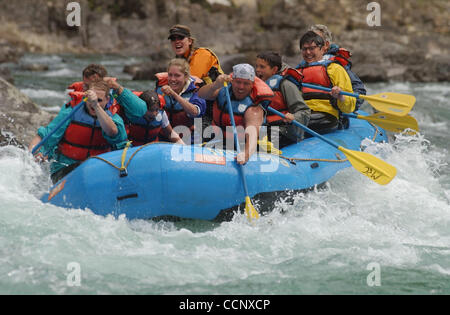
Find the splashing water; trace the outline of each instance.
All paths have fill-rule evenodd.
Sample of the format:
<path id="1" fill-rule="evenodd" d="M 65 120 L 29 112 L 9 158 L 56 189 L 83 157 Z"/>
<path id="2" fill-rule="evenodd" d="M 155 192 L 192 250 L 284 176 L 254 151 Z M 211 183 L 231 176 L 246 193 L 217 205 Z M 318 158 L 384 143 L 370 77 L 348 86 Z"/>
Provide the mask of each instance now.
<path id="1" fill-rule="evenodd" d="M 89 211 L 61 208 L 40 202 L 39 197 L 50 188 L 48 165 L 37 165 L 26 151 L 10 146 L 0 147 L 0 275 L 0 294 L 20 293 L 31 294 L 266 294 L 407 294 L 411 293 L 450 294 L 450 177 L 448 147 L 450 113 L 447 102 L 450 90 L 446 84 L 371 84 L 369 94 L 385 91 L 413 94 L 419 99 L 412 114 L 418 120 L 422 131 L 416 136 L 396 135 L 390 143 L 377 144 L 365 139 L 365 150 L 395 166 L 398 171 L 396 178 L 387 186 L 379 186 L 351 168 L 341 171 L 322 188 L 306 193 L 292 193 L 291 198 L 279 200 L 273 209 L 251 225 L 243 213 L 237 213 L 230 222 L 183 220 L 177 222 L 128 220 L 123 216 L 118 218 L 97 216 Z"/>
<path id="2" fill-rule="evenodd" d="M 391 144 L 377 144 L 366 141 L 367 151 L 392 163 L 398 170 L 398 176 L 387 186 L 378 186 L 350 168 L 338 174 L 322 189 L 317 189 L 309 193 L 294 193 L 292 202 L 280 200 L 276 207 L 253 225 L 249 225 L 244 214 L 236 214 L 231 222 L 207 222 L 188 220 L 177 222 L 129 221 L 123 216 L 119 218 L 97 216 L 88 211 L 62 209 L 39 201 L 37 197 L 49 187 L 48 175 L 25 152 L 13 147 L 0 147 L 0 172 L 4 175 L 0 181 L 1 202 L 0 265 L 0 293 L 73 293 L 230 294 L 375 293 L 448 293 L 450 270 L 448 256 L 450 252 L 450 205 L 448 194 L 439 182 L 442 154 L 429 149 L 429 142 L 420 136 L 400 136 Z M 380 265 L 381 286 L 373 288 L 367 284 L 371 262 Z M 76 263 L 80 268 L 81 286 L 68 286 L 69 263 Z"/>

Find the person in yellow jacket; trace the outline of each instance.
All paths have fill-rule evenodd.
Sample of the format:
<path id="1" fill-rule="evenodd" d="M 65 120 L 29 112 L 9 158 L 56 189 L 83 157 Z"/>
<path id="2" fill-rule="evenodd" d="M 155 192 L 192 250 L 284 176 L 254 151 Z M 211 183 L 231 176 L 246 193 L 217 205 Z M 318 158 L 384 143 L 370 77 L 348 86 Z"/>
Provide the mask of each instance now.
<path id="1" fill-rule="evenodd" d="M 311 116 L 308 126 L 312 129 L 320 133 L 326 133 L 334 130 L 342 126 L 341 113 L 350 113 L 355 110 L 356 98 L 345 96 L 338 94 L 342 91 L 353 93 L 351 80 L 346 71 L 339 63 L 329 59 L 323 58 L 326 51 L 324 39 L 313 31 L 309 31 L 304 34 L 300 40 L 300 48 L 302 52 L 303 60 L 296 68 L 301 71 L 304 76 L 302 82 L 321 86 L 331 88 L 331 92 L 324 92 L 310 88 L 302 87 L 303 98 L 308 106 L 311 110 Z"/>
<path id="2" fill-rule="evenodd" d="M 194 37 L 192 37 L 190 28 L 184 25 L 178 24 L 170 27 L 168 38 L 171 42 L 172 49 L 178 58 L 184 58 L 189 62 L 191 75 L 201 78 L 206 84 L 212 83 L 219 75 L 224 73 L 220 65 L 218 57 L 214 53 L 213 51 L 208 48 L 200 47 L 196 47 Z"/>

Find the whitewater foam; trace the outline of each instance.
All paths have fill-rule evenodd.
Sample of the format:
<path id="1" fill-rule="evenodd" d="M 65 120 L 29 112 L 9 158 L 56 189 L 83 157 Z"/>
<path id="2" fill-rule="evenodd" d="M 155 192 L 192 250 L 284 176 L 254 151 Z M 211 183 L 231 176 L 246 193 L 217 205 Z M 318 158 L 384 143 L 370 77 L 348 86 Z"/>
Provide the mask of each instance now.
<path id="1" fill-rule="evenodd" d="M 183 220 L 177 222 L 128 220 L 122 215 L 118 218 L 97 216 L 88 210 L 65 209 L 40 202 L 39 197 L 50 188 L 48 166 L 35 163 L 29 153 L 14 147 L 0 147 L 0 278 L 0 293 L 74 293 L 229 294 L 369 293 L 373 293 L 366 283 L 370 264 L 375 263 L 381 267 L 382 284 L 376 293 L 450 293 L 449 281 L 450 207 L 450 173 L 448 169 L 448 153 L 445 147 L 438 147 L 429 139 L 430 129 L 425 123 L 425 132 L 414 136 L 396 135 L 391 143 L 378 144 L 368 140 L 364 141 L 365 150 L 397 167 L 397 176 L 387 186 L 379 186 L 352 168 L 341 171 L 322 188 L 306 193 L 292 193 L 289 197 L 279 200 L 272 210 L 250 225 L 244 213 L 237 213 L 230 222 L 215 222 Z M 81 266 L 81 287 L 67 286 L 68 265 L 73 261 Z M 426 117 L 419 113 L 419 124 Z"/>

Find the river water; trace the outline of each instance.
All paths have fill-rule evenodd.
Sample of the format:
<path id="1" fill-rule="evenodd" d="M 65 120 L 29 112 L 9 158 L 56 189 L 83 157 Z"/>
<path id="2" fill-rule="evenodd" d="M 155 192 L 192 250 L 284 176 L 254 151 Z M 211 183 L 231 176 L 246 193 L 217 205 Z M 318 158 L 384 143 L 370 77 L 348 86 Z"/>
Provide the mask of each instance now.
<path id="1" fill-rule="evenodd" d="M 385 83 L 368 85 L 369 94 L 385 91 L 412 94 L 418 98 L 412 114 L 419 122 L 421 133 L 415 136 L 396 135 L 389 144 L 367 143 L 367 150 L 396 167 L 398 171 L 396 178 L 387 186 L 379 186 L 351 168 L 344 170 L 331 179 L 323 189 L 295 194 L 293 205 L 281 199 L 273 210 L 251 226 L 243 214 L 236 214 L 231 222 L 212 222 L 185 220 L 177 222 L 130 221 L 123 217 L 101 217 L 86 211 L 60 208 L 40 202 L 39 197 L 50 185 L 46 168 L 35 163 L 26 152 L 11 146 L 0 147 L 0 294 L 278 294 L 450 294 L 450 162 L 448 137 L 450 129 L 449 83 Z M 65 88 L 69 83 L 80 79 L 82 69 L 90 62 L 100 62 L 127 87 L 142 89 L 153 87 L 154 82 L 134 81 L 122 71 L 124 65 L 142 61 L 137 58 L 110 56 L 26 55 L 20 62 L 49 64 L 49 71 L 31 72 L 20 70 L 20 66 L 11 65 L 17 86 L 45 109 L 55 112 L 66 99 Z"/>

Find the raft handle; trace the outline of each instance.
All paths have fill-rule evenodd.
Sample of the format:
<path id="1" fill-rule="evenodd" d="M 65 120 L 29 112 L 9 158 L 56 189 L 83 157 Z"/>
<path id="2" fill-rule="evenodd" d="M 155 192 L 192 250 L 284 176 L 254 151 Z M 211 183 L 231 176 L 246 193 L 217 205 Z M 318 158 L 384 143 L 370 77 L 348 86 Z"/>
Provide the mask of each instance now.
<path id="1" fill-rule="evenodd" d="M 119 196 L 118 195 L 117 200 L 120 201 L 131 198 L 137 198 L 138 196 L 138 194 L 136 193 L 132 193 L 134 194 L 130 194 L 122 196 Z"/>
<path id="2" fill-rule="evenodd" d="M 126 170 L 125 168 L 123 169 L 118 170 L 121 172 L 119 174 L 121 178 L 124 177 L 128 176 L 127 168 Z"/>

